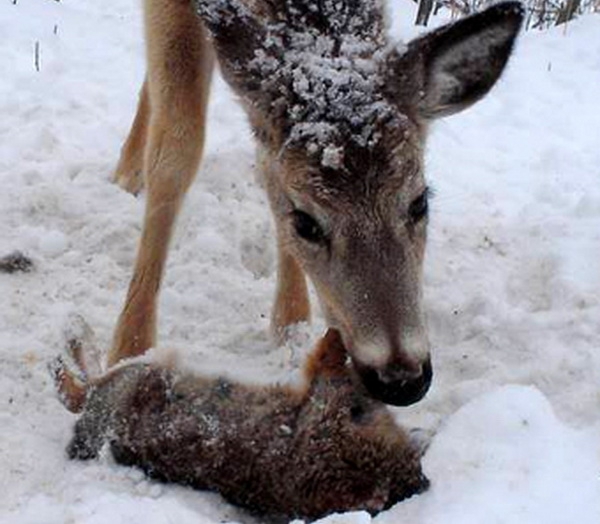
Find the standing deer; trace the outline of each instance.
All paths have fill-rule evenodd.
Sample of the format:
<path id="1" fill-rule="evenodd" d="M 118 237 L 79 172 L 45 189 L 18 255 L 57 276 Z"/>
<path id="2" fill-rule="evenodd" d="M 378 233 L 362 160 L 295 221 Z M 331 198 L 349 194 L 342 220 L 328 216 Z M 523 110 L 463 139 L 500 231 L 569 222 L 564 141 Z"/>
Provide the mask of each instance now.
<path id="1" fill-rule="evenodd" d="M 288 521 L 297 517 L 315 519 L 336 511 L 364 510 L 375 513 L 426 489 L 430 485 L 421 468 L 421 451 L 404 430 L 398 426 L 384 404 L 371 398 L 351 367 L 347 365 L 346 351 L 337 332 L 330 329 L 307 361 L 304 387 L 297 390 L 279 386 L 254 387 L 219 378 L 195 376 L 155 362 L 131 361 L 119 363 L 102 375 L 95 375 L 90 364 L 99 367 L 88 347 L 89 336 L 70 338 L 66 356 L 57 358 L 53 369 L 56 385 L 65 406 L 73 412 L 82 412 L 67 450 L 69 457 L 85 460 L 97 457 L 106 442 L 118 463 L 140 467 L 152 478 L 218 492 L 231 502 L 246 508 L 259 516 Z M 82 324 L 81 334 L 89 328 Z"/>
<path id="2" fill-rule="evenodd" d="M 275 335 L 284 336 L 287 326 L 309 319 L 310 311 L 305 274 L 313 282 L 328 325 L 339 330 L 364 383 L 373 396 L 390 404 L 407 405 L 422 399 L 432 381 L 430 350 L 422 302 L 422 273 L 428 212 L 428 191 L 424 175 L 423 154 L 428 125 L 434 119 L 460 111 L 482 98 L 498 80 L 507 62 L 524 15 L 518 2 L 505 2 L 411 41 L 404 49 L 392 44 L 386 34 L 382 0 L 144 0 L 148 68 L 135 119 L 114 177 L 121 186 L 134 193 L 146 185 L 147 197 L 144 225 L 132 281 L 116 328 L 111 362 L 125 351 L 134 357 L 155 344 L 157 296 L 177 213 L 201 161 L 210 80 L 215 53 L 224 77 L 242 102 L 257 139 L 259 158 L 277 231 L 278 277 L 272 324 Z"/>

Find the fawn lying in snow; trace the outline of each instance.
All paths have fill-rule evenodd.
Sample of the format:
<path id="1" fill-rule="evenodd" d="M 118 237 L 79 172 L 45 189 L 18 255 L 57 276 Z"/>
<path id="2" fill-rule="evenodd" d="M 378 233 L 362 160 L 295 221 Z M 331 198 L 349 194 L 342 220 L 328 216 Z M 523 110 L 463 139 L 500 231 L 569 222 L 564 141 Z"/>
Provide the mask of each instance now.
<path id="1" fill-rule="evenodd" d="M 63 402 L 72 412 L 84 411 L 75 426 L 74 435 L 67 449 L 70 458 L 87 459 L 95 458 L 106 441 L 118 463 L 139 466 L 152 478 L 218 492 L 229 501 L 266 518 L 317 518 L 336 511 L 363 510 L 375 513 L 427 488 L 429 483 L 421 469 L 421 454 L 403 429 L 397 426 L 384 404 L 371 398 L 347 361 L 347 354 L 337 331 L 329 330 L 309 359 L 305 370 L 306 384 L 300 391 L 281 386 L 260 387 L 244 385 L 223 379 L 195 376 L 153 363 L 134 361 L 124 362 L 100 376 L 87 376 L 85 351 L 80 341 L 72 340 L 69 344 L 71 360 L 80 368 L 80 374 L 67 366 L 61 356 L 56 360 L 55 380 Z"/>

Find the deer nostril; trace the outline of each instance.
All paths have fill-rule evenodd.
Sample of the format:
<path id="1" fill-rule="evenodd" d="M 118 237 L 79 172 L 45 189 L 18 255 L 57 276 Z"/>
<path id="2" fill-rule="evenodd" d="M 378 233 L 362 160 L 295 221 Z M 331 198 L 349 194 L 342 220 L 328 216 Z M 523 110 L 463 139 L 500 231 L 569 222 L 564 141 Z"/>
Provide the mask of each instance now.
<path id="1" fill-rule="evenodd" d="M 390 364 L 383 369 L 377 371 L 379 379 L 384 383 L 407 383 L 418 379 L 423 373 L 423 365 L 411 362 L 409 366 L 405 363 L 396 362 L 391 364 Z"/>

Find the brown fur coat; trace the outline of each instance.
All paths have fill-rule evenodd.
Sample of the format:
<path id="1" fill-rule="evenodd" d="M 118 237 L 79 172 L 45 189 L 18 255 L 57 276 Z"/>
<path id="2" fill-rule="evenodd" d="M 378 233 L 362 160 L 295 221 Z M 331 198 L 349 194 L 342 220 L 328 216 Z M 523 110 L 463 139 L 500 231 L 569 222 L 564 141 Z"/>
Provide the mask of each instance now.
<path id="1" fill-rule="evenodd" d="M 67 449 L 70 458 L 87 459 L 95 458 L 106 440 L 118 463 L 138 466 L 153 478 L 218 492 L 229 501 L 266 518 L 317 518 L 336 511 L 363 510 L 375 513 L 427 488 L 428 482 L 421 470 L 420 454 L 403 430 L 397 426 L 384 404 L 370 398 L 346 361 L 345 350 L 337 333 L 330 331 L 312 356 L 307 367 L 307 383 L 303 392 L 281 387 L 256 387 L 238 384 L 221 378 L 211 379 L 194 376 L 151 364 L 133 363 L 115 369 L 89 385 L 83 414 L 76 424 L 74 436 Z"/>

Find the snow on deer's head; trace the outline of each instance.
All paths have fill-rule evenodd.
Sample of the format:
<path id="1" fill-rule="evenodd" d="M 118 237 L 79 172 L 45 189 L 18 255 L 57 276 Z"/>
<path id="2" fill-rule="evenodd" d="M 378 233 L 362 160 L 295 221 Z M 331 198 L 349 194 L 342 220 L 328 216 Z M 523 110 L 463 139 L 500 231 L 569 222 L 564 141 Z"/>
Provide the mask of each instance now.
<path id="1" fill-rule="evenodd" d="M 381 0 L 196 0 L 197 9 L 212 34 L 223 75 L 243 101 L 262 150 L 269 195 L 278 230 L 279 240 L 313 281 L 330 326 L 340 330 L 356 367 L 372 395 L 390 404 L 405 405 L 418 401 L 427 392 L 432 376 L 429 344 L 422 301 L 422 269 L 425 249 L 429 193 L 424 175 L 423 152 L 428 122 L 461 111 L 483 97 L 495 83 L 505 67 L 524 16 L 519 2 L 506 2 L 422 36 L 401 49 L 387 40 Z"/>

